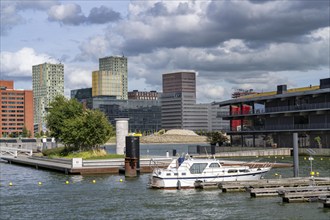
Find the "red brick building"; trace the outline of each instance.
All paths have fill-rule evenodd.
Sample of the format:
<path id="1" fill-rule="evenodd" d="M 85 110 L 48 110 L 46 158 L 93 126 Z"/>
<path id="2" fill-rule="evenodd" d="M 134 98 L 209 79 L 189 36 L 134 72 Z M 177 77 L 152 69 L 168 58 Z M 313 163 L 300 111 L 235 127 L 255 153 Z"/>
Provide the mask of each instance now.
<path id="1" fill-rule="evenodd" d="M 0 137 L 6 137 L 10 136 L 17 137 L 22 134 L 24 126 L 28 131 L 32 137 L 34 136 L 33 115 L 33 94 L 32 90 L 15 90 L 13 81 L 0 80 L 0 117 Z"/>

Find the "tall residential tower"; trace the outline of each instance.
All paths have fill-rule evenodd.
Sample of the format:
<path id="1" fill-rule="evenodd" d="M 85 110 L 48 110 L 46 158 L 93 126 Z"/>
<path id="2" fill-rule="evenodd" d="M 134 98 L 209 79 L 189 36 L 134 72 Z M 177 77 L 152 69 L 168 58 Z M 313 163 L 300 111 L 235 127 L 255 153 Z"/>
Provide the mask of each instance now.
<path id="1" fill-rule="evenodd" d="M 53 101 L 56 96 L 60 95 L 64 95 L 64 64 L 58 64 L 45 63 L 41 64 L 32 66 L 33 84 L 33 89 L 34 111 L 34 123 L 37 127 L 36 131 L 39 132 L 42 130 L 45 131 L 46 129 L 46 124 L 45 117 L 47 113 L 47 109 L 49 108 L 49 104 Z"/>
<path id="2" fill-rule="evenodd" d="M 116 99 L 127 100 L 128 98 L 128 77 L 127 58 L 123 56 L 112 56 L 99 59 L 99 71 L 93 71 L 92 76 L 92 93 L 93 97 L 100 96 L 111 96 Z"/>

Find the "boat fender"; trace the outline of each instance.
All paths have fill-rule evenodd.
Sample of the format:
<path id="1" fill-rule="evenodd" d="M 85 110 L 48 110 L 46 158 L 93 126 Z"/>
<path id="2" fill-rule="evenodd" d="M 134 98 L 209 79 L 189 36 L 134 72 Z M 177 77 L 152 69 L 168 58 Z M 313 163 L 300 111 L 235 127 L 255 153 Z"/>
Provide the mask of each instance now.
<path id="1" fill-rule="evenodd" d="M 177 189 L 180 190 L 181 190 L 181 183 L 179 179 L 177 182 Z"/>

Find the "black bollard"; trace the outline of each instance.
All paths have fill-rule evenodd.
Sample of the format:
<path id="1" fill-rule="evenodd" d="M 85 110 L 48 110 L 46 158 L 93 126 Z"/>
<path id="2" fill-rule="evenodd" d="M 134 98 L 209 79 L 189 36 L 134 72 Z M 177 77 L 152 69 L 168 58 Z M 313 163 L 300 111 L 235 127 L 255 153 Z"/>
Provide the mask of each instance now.
<path id="1" fill-rule="evenodd" d="M 140 152 L 139 147 L 140 149 L 139 142 L 139 137 L 131 136 L 126 136 L 126 148 L 125 167 L 125 176 L 128 177 L 136 177 L 137 175 L 137 170 L 141 169 L 140 168 Z"/>
<path id="2" fill-rule="evenodd" d="M 171 150 L 173 151 L 173 156 L 176 156 L 177 152 L 176 149 Z"/>

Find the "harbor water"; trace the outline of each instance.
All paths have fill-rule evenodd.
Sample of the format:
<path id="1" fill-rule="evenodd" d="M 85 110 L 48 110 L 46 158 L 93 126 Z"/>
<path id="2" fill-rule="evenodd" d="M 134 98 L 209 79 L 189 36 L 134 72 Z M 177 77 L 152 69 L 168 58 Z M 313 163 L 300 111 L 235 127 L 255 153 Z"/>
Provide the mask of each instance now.
<path id="1" fill-rule="evenodd" d="M 219 190 L 152 190 L 147 187 L 149 174 L 143 174 L 136 178 L 127 179 L 122 175 L 68 175 L 46 170 L 40 170 L 30 167 L 0 163 L 0 219 L 79 219 L 255 219 L 330 219 L 330 212 L 329 208 L 323 208 L 323 204 L 318 202 L 308 203 L 283 203 L 280 197 L 251 198 L 248 192 L 223 193 Z M 330 157 L 315 157 L 313 161 L 313 170 L 321 176 L 330 176 Z M 293 168 L 277 168 L 270 171 L 265 178 L 293 177 Z M 299 176 L 309 176 L 310 162 L 307 157 L 300 157 Z M 292 162 L 292 157 L 259 158 L 259 161 L 280 162 Z M 156 151 L 150 148 L 149 154 Z M 143 146 L 140 152 L 144 152 Z M 247 158 L 251 160 L 256 158 Z"/>

